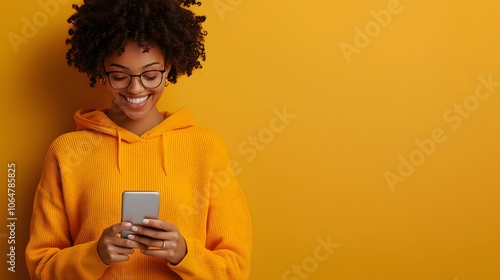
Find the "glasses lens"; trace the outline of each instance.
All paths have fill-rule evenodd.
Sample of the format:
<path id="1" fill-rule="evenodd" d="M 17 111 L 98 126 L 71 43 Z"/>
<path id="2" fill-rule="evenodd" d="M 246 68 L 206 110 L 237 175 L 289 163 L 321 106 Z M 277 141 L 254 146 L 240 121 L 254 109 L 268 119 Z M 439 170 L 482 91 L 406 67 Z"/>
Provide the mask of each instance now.
<path id="1" fill-rule="evenodd" d="M 161 83 L 162 79 L 162 75 L 161 71 L 154 70 L 150 70 L 145 72 L 141 74 L 140 79 L 141 77 L 141 81 L 146 88 L 154 88 L 158 87 Z"/>
<path id="2" fill-rule="evenodd" d="M 112 87 L 116 89 L 122 89 L 127 88 L 130 83 L 131 79 L 130 75 L 129 75 L 126 73 L 117 72 L 113 72 L 109 74 L 109 80 L 111 84 Z"/>

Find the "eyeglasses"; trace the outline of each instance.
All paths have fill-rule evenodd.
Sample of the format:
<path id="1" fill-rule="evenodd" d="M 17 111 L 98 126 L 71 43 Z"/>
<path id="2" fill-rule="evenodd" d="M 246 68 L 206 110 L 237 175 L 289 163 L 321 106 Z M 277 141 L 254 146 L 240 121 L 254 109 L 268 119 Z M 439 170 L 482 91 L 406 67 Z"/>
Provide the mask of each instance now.
<path id="1" fill-rule="evenodd" d="M 144 88 L 149 89 L 153 89 L 158 87 L 162 82 L 163 78 L 163 74 L 167 70 L 150 70 L 142 72 L 141 74 L 135 75 L 126 72 L 116 71 L 111 71 L 107 72 L 103 64 L 104 73 L 108 78 L 110 85 L 115 89 L 119 90 L 124 89 L 129 87 L 131 83 L 133 77 L 139 77 L 141 83 Z"/>

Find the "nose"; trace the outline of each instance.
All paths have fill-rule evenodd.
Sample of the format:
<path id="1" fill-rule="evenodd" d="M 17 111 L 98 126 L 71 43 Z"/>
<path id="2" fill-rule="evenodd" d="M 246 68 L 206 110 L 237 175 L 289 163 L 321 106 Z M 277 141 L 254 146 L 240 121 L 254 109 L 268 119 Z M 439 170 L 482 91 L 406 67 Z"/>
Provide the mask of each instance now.
<path id="1" fill-rule="evenodd" d="M 130 93 L 137 94 L 142 93 L 140 92 L 144 91 L 144 88 L 140 80 L 140 77 L 136 76 L 134 77 L 132 77 L 128 90 Z"/>

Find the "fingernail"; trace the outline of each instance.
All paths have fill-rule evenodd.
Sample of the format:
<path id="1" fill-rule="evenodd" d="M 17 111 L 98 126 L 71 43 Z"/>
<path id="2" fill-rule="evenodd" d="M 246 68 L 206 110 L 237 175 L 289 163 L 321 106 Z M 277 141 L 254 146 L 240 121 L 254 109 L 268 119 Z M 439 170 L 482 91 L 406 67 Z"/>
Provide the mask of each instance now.
<path id="1" fill-rule="evenodd" d="M 139 230 L 138 229 L 136 226 L 132 226 L 131 230 L 135 232 Z"/>
<path id="2" fill-rule="evenodd" d="M 143 222 L 145 224 L 149 224 L 149 220 L 148 219 L 144 219 Z"/>
<path id="3" fill-rule="evenodd" d="M 135 236 L 134 235 L 130 235 L 130 233 L 127 237 L 132 240 L 136 239 L 135 238 Z"/>
<path id="4" fill-rule="evenodd" d="M 130 227 L 132 224 L 128 222 L 126 222 L 125 225 L 126 227 Z"/>

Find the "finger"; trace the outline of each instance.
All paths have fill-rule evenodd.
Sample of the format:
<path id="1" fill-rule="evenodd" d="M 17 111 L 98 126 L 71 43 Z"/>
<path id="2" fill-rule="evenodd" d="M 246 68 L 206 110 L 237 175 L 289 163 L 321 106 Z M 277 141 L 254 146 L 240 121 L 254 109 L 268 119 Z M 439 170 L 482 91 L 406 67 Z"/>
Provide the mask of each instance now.
<path id="1" fill-rule="evenodd" d="M 135 240 L 116 237 L 115 237 L 113 241 L 112 242 L 113 245 L 118 247 L 134 249 L 137 248 L 142 249 L 147 248 L 144 244 L 140 243 Z"/>
<path id="2" fill-rule="evenodd" d="M 103 235 L 103 238 L 100 239 L 97 246 L 97 250 L 102 261 L 106 264 L 111 264 L 115 262 L 123 261 L 127 261 L 129 259 L 127 255 L 135 253 L 133 248 L 127 248 L 127 245 L 133 247 L 135 242 L 129 240 L 125 240 L 120 238 L 116 236 L 109 236 Z"/>
<path id="3" fill-rule="evenodd" d="M 178 230 L 176 226 L 173 224 L 169 223 L 165 221 L 154 219 L 144 219 L 143 222 L 144 225 L 150 228 L 154 228 L 163 230 L 164 231 L 176 231 Z"/>
<path id="4" fill-rule="evenodd" d="M 131 231 L 132 224 L 128 222 L 121 222 L 123 223 L 116 224 L 111 227 L 110 231 L 110 235 L 114 236 L 111 240 L 112 245 L 128 248 L 145 248 L 145 246 L 144 245 L 134 241 L 124 238 L 122 238 L 118 237 L 118 233 L 119 234 L 125 230 Z"/>
<path id="5" fill-rule="evenodd" d="M 107 229 L 107 234 L 115 236 L 125 230 L 130 230 L 130 229 L 132 226 L 133 225 L 129 222 L 122 222 L 117 224 L 116 224 Z"/>
<path id="6" fill-rule="evenodd" d="M 168 260 L 169 259 L 174 257 L 174 251 L 172 250 L 167 250 L 149 249 L 144 249 L 140 251 L 142 254 L 153 257 L 164 258 Z"/>
<path id="7" fill-rule="evenodd" d="M 115 256 L 122 255 L 129 255 L 134 253 L 134 249 L 132 248 L 121 247 L 117 246 L 113 246 L 108 249 L 110 255 L 117 255 Z"/>
<path id="8" fill-rule="evenodd" d="M 168 232 L 160 230 L 152 229 L 146 227 L 136 226 L 132 226 L 131 229 L 132 231 L 134 236 L 138 236 L 139 235 L 143 237 L 148 237 L 153 239 L 168 240 L 177 241 L 181 239 L 182 237 L 179 231 L 177 230 Z M 132 238 L 132 240 L 135 240 L 141 243 L 143 239 L 139 240 Z"/>
<path id="9" fill-rule="evenodd" d="M 112 257 L 112 261 L 115 262 L 122 262 L 127 261 L 131 258 L 126 254 L 119 254 L 121 255 L 116 255 Z"/>
<path id="10" fill-rule="evenodd" d="M 162 248 L 163 244 L 163 240 L 159 239 L 155 239 L 151 238 L 141 235 L 136 235 L 130 234 L 132 235 L 128 235 L 128 237 L 129 239 L 137 242 L 144 245 L 146 248 L 143 249 L 147 249 L 150 247 Z"/>
<path id="11" fill-rule="evenodd" d="M 131 229 L 134 235 L 140 235 L 156 239 L 167 239 L 167 232 L 160 229 L 152 229 L 147 227 L 141 226 L 132 226 Z"/>
<path id="12" fill-rule="evenodd" d="M 123 223 L 116 224 L 108 228 L 103 232 L 103 236 L 107 236 L 103 239 L 103 243 L 107 244 L 110 246 L 115 246 L 127 248 L 145 248 L 144 245 L 128 239 L 118 237 L 118 233 L 122 232 L 124 230 L 128 230 L 132 227 L 131 223 L 127 222 L 121 222 Z"/>
<path id="13" fill-rule="evenodd" d="M 147 249 L 145 250 L 140 250 L 141 253 L 147 256 L 161 258 L 163 258 L 170 262 L 171 264 L 176 265 L 181 262 L 185 255 L 185 252 L 184 254 L 180 254 L 174 250 L 165 250 L 151 249 Z"/>

